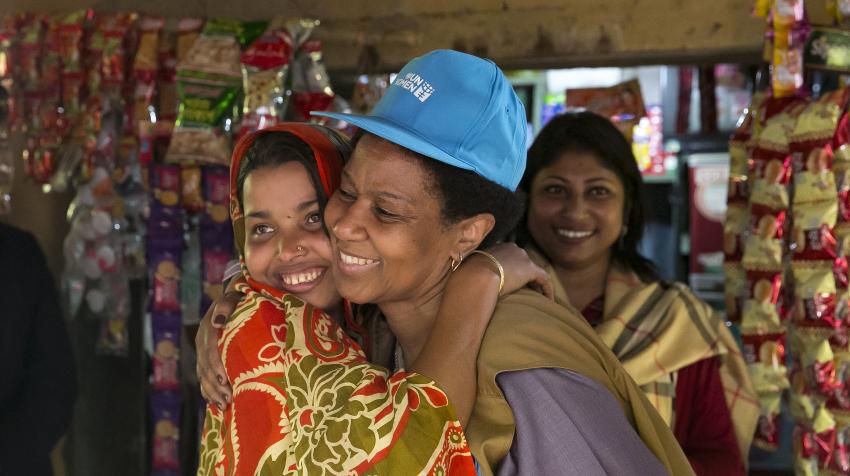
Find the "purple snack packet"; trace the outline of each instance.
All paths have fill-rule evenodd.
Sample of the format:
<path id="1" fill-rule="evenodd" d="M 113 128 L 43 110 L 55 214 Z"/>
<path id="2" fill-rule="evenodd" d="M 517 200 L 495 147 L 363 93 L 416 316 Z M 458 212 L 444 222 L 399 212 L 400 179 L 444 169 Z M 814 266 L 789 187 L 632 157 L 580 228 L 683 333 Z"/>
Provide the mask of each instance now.
<path id="1" fill-rule="evenodd" d="M 180 247 L 171 247 L 172 243 L 160 240 L 148 240 L 148 257 L 151 292 L 150 310 L 155 311 L 180 311 L 180 251 Z"/>
<path id="2" fill-rule="evenodd" d="M 170 392 L 153 392 L 151 396 L 151 413 L 153 430 L 152 435 L 152 470 L 171 470 L 180 471 L 179 456 L 179 444 L 180 398 L 178 394 Z"/>
<path id="3" fill-rule="evenodd" d="M 154 312 L 152 316 L 151 324 L 154 341 L 154 352 L 152 358 L 152 385 L 155 390 L 178 390 L 180 385 L 179 374 L 179 357 L 181 330 L 181 316 L 176 313 L 160 313 Z"/>

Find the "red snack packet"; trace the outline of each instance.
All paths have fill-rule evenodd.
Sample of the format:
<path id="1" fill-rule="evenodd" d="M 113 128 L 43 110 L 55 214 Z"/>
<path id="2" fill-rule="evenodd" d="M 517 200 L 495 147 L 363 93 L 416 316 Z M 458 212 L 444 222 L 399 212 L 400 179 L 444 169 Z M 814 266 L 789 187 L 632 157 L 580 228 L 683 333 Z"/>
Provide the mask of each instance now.
<path id="1" fill-rule="evenodd" d="M 836 327 L 840 324 L 836 318 L 836 306 L 837 294 L 833 272 L 828 262 L 823 266 L 806 266 L 800 262 L 793 262 L 792 271 L 794 278 L 794 289 L 795 303 L 793 313 L 794 321 L 803 321 L 811 325 L 830 327 Z"/>
<path id="2" fill-rule="evenodd" d="M 827 202 L 801 203 L 794 206 L 793 213 L 793 226 L 789 246 L 793 253 L 793 260 L 798 261 L 827 261 L 831 263 L 838 255 L 838 246 L 832 230 L 836 224 L 838 205 L 834 199 Z"/>

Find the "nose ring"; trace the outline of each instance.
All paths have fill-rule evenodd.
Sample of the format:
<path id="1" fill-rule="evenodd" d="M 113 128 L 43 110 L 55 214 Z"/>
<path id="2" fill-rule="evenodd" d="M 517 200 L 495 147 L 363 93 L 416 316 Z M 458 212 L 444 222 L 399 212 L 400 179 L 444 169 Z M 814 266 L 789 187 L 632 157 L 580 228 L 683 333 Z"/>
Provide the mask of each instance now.
<path id="1" fill-rule="evenodd" d="M 296 250 L 299 256 L 302 256 L 306 254 L 306 248 L 300 245 L 296 245 Z"/>

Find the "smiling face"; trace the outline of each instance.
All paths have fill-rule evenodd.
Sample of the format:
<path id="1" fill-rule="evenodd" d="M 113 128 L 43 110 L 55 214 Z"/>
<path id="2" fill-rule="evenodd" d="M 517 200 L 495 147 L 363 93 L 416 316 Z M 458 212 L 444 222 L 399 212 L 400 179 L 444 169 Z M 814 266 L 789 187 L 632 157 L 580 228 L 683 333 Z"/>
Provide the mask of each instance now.
<path id="1" fill-rule="evenodd" d="M 329 240 L 323 229 L 317 194 L 304 166 L 298 162 L 288 162 L 281 165 L 256 169 L 249 174 L 244 184 L 243 194 L 245 221 L 245 261 L 249 273 L 254 280 L 272 287 L 290 292 L 307 302 L 322 309 L 330 309 L 340 303 L 340 297 L 336 291 L 330 267 L 332 253 Z"/>
<path id="2" fill-rule="evenodd" d="M 621 235 L 624 223 L 624 190 L 622 182 L 614 172 L 604 167 L 593 153 L 585 152 L 565 152 L 548 166 L 540 169 L 531 183 L 527 221 L 527 227 L 535 242 L 556 266 L 568 269 L 584 269 L 590 266 L 609 266 L 613 247 Z"/>
<path id="3" fill-rule="evenodd" d="M 382 304 L 416 301 L 435 289 L 448 275 L 450 258 L 457 255 L 457 225 L 448 226 L 443 223 L 439 198 L 426 186 L 433 180 L 412 155 L 394 144 L 367 134 L 359 142 L 343 173 L 341 185 L 328 202 L 325 215 L 335 255 L 333 271 L 340 294 L 353 302 Z"/>

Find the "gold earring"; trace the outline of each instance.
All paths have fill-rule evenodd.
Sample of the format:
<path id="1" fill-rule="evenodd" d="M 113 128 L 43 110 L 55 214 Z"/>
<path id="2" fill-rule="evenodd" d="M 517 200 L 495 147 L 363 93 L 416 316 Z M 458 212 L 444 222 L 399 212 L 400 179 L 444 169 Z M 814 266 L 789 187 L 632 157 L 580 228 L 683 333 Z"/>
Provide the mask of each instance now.
<path id="1" fill-rule="evenodd" d="M 450 268 L 451 272 L 453 272 L 459 267 L 462 262 L 463 258 L 463 256 L 460 252 L 456 261 L 454 257 L 450 257 Z"/>

